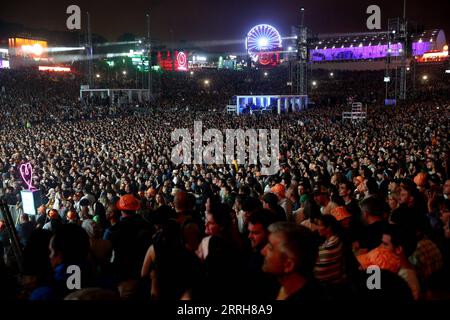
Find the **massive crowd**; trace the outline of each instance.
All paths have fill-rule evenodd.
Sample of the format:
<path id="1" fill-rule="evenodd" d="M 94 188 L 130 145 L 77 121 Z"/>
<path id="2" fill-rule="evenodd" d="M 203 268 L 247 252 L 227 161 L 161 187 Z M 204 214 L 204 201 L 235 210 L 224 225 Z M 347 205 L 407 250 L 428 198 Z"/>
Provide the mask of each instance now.
<path id="1" fill-rule="evenodd" d="M 69 76 L 52 76 L 10 71 L 0 74 L 0 113 L 0 189 L 10 208 L 21 205 L 20 192 L 24 187 L 19 170 L 20 163 L 30 162 L 34 166 L 33 185 L 41 191 L 44 205 L 38 208 L 38 216 L 20 214 L 16 228 L 23 252 L 23 271 L 17 272 L 6 223 L 0 220 L 0 297 L 37 300 L 82 299 L 140 299 L 144 300 L 189 299 L 283 299 L 296 300 L 346 298 L 392 298 L 412 300 L 448 297 L 450 196 L 448 128 L 450 105 L 446 97 L 437 97 L 431 92 L 428 101 L 410 101 L 398 107 L 369 106 L 367 120 L 355 123 L 339 117 L 347 107 L 341 101 L 329 106 L 325 104 L 302 112 L 277 115 L 230 115 L 219 111 L 219 102 L 233 94 L 263 92 L 274 87 L 265 79 L 252 84 L 252 76 L 236 75 L 229 71 L 211 78 L 211 87 L 200 91 L 185 78 L 191 75 L 172 75 L 173 94 L 165 93 L 160 99 L 160 107 L 179 107 L 172 111 L 151 109 L 144 113 L 128 108 L 112 108 L 76 102 L 78 80 Z M 171 132 L 179 127 L 193 131 L 195 120 L 202 120 L 203 129 L 276 128 L 280 130 L 280 168 L 274 176 L 262 176 L 260 164 L 176 165 L 171 161 L 172 149 L 177 142 L 171 140 Z M 368 275 L 365 271 L 371 264 L 381 267 L 382 290 L 369 290 L 366 285 Z M 81 269 L 81 290 L 67 286 L 67 268 L 74 265 Z M 217 105 L 217 111 L 185 110 L 193 104 Z"/>

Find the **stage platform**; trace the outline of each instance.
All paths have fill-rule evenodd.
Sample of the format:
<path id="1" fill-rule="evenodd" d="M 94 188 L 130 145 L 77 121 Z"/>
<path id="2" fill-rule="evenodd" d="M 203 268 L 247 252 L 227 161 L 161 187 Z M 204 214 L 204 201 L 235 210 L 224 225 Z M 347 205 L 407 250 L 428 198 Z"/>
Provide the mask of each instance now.
<path id="1" fill-rule="evenodd" d="M 298 112 L 307 108 L 308 102 L 308 95 L 237 95 L 232 98 L 230 103 L 227 107 L 227 112 L 230 113 L 242 114 L 251 113 L 249 114 L 270 112 L 279 114 L 293 112 Z"/>

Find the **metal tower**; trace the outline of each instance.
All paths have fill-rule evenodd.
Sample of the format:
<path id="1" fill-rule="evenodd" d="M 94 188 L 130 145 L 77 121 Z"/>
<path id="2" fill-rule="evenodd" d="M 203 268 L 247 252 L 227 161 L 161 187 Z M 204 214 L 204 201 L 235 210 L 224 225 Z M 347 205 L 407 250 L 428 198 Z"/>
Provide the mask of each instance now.
<path id="1" fill-rule="evenodd" d="M 88 80 L 89 88 L 92 88 L 93 80 L 92 70 L 93 68 L 93 53 L 92 38 L 90 20 L 90 15 L 88 11 L 87 13 L 87 39 L 86 52 L 87 56 L 88 74 Z"/>
<path id="2" fill-rule="evenodd" d="M 300 21 L 299 32 L 297 40 L 297 62 L 293 65 L 296 65 L 295 76 L 293 83 L 294 90 L 295 94 L 307 95 L 308 87 L 308 76 L 307 72 L 308 54 L 308 30 L 304 23 L 304 17 L 305 9 L 302 7 L 300 10 Z"/>
<path id="3" fill-rule="evenodd" d="M 152 68 L 151 46 L 150 27 L 150 15 L 146 13 L 147 21 L 147 42 L 148 62 L 148 101 L 151 101 L 152 93 L 153 95 L 152 80 Z"/>
<path id="4" fill-rule="evenodd" d="M 407 59 L 410 54 L 408 36 L 408 23 L 406 19 L 406 0 L 404 0 L 403 14 L 403 18 L 393 18 L 388 20 L 388 37 L 389 45 L 388 54 L 386 60 L 386 77 L 390 77 L 393 81 L 391 83 L 391 87 L 394 86 L 394 93 L 393 95 L 394 99 L 405 100 L 407 96 L 407 75 L 406 75 L 408 63 Z M 401 48 L 399 51 L 398 57 L 394 59 L 391 55 L 391 50 L 390 45 L 393 43 L 400 44 Z M 387 81 L 386 84 L 386 99 L 389 95 L 389 86 Z M 395 62 L 395 69 L 391 70 L 391 66 L 391 62 Z M 391 77 L 391 71 L 392 71 L 394 77 Z"/>

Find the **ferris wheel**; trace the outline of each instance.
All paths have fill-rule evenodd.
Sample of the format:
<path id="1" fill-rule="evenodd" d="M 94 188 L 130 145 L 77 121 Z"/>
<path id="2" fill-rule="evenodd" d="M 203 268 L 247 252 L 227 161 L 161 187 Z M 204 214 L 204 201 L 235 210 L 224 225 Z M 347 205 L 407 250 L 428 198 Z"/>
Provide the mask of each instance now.
<path id="1" fill-rule="evenodd" d="M 248 53 L 253 59 L 257 59 L 258 55 L 267 52 L 279 50 L 282 46 L 282 41 L 281 37 L 279 33 L 273 26 L 266 24 L 261 24 L 254 27 L 249 31 L 245 41 L 246 47 Z"/>

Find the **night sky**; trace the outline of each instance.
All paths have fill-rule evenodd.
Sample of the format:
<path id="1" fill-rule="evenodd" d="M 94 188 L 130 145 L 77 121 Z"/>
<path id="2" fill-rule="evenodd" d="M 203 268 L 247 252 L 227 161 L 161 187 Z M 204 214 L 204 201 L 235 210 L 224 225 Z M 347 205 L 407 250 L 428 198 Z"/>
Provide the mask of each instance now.
<path id="1" fill-rule="evenodd" d="M 152 38 L 167 41 L 171 39 L 170 30 L 173 30 L 173 39 L 178 40 L 197 41 L 228 40 L 243 39 L 250 28 L 258 23 L 268 23 L 278 28 L 281 34 L 287 36 L 290 32 L 290 26 L 299 23 L 299 8 L 303 5 L 306 9 L 306 24 L 316 33 L 357 32 L 369 31 L 366 27 L 366 20 L 368 16 L 365 12 L 368 5 L 375 4 L 381 6 L 382 20 L 382 28 L 387 28 L 387 17 L 402 16 L 403 0 L 343 0 L 339 1 L 333 0 L 203 0 L 132 0 L 122 1 L 86 0 L 56 0 L 22 1 L 3 1 L 0 11 L 0 19 L 5 21 L 19 23 L 29 27 L 53 30 L 64 30 L 67 16 L 65 12 L 68 5 L 78 4 L 83 12 L 90 11 L 91 17 L 92 31 L 101 35 L 112 41 L 125 32 L 130 32 L 143 37 L 146 32 L 145 12 L 151 11 L 151 30 Z M 450 40 L 449 0 L 434 0 L 424 1 L 408 0 L 407 13 L 409 19 L 432 28 L 436 27 L 445 29 L 447 37 Z M 86 27 L 86 20 L 82 19 L 82 28 Z"/>

